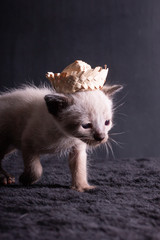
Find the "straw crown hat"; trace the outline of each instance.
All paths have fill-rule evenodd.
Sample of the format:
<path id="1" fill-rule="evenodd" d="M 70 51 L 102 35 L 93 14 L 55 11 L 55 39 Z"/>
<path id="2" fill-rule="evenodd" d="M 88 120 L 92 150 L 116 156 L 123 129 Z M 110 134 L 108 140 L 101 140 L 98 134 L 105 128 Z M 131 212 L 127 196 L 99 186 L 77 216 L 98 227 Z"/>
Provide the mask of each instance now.
<path id="1" fill-rule="evenodd" d="M 79 91 L 95 90 L 102 89 L 103 86 L 106 80 L 107 75 L 108 73 L 108 69 L 106 65 L 104 69 L 101 68 L 103 67 L 96 66 L 98 67 L 92 69 L 90 65 L 80 60 L 76 60 L 76 61 L 68 66 L 60 73 L 47 72 L 46 76 L 50 81 L 55 90 L 60 93 L 73 93 Z"/>

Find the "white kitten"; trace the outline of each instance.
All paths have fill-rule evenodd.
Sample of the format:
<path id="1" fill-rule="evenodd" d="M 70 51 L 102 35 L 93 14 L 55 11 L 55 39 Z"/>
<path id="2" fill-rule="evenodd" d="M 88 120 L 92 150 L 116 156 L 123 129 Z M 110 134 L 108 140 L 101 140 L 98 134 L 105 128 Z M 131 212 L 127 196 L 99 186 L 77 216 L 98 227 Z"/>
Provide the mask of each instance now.
<path id="1" fill-rule="evenodd" d="M 26 88 L 16 90 L 0 95 L 0 162 L 4 157 L 4 156 L 13 150 L 18 149 L 22 151 L 24 163 L 24 171 L 19 180 L 25 185 L 31 184 L 35 182 L 41 177 L 42 171 L 42 167 L 39 158 L 39 154 L 63 152 L 69 150 L 69 164 L 72 176 L 72 188 L 81 191 L 87 190 L 94 187 L 89 185 L 87 180 L 86 147 L 89 146 L 96 146 L 107 141 L 108 137 L 108 133 L 112 126 L 112 96 L 115 92 L 119 91 L 122 87 L 118 85 L 104 87 L 102 91 L 98 90 L 93 91 L 79 92 L 72 94 L 57 94 L 54 90 L 47 88 L 26 87 Z M 0 164 L 0 181 L 4 184 L 9 184 L 15 181 L 13 177 L 3 170 Z"/>

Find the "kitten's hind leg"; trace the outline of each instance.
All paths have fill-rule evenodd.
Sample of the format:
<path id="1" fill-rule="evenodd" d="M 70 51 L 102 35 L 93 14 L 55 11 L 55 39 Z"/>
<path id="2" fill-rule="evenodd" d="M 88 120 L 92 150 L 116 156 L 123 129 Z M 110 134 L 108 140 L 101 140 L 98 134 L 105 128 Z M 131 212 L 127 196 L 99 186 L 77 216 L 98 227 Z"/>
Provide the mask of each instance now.
<path id="1" fill-rule="evenodd" d="M 94 189 L 95 187 L 96 186 L 91 186 L 88 184 L 87 177 L 87 160 L 86 149 L 86 145 L 84 144 L 80 144 L 82 145 L 72 147 L 69 157 L 69 164 L 72 176 L 72 189 L 82 192 L 86 190 Z"/>
<path id="2" fill-rule="evenodd" d="M 42 166 L 40 162 L 39 156 L 38 156 L 34 154 L 30 154 L 23 152 L 24 167 L 24 171 L 20 177 L 19 180 L 23 185 L 30 185 L 38 181 L 40 178 L 42 174 Z"/>

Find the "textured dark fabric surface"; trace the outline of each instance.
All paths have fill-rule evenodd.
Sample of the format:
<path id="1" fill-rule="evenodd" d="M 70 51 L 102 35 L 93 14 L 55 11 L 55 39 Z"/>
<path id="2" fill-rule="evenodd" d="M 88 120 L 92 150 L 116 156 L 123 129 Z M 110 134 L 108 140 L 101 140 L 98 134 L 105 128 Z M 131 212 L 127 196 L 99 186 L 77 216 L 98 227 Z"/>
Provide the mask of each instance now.
<path id="1" fill-rule="evenodd" d="M 15 153 L 6 158 L 4 164 L 9 171 L 16 176 L 16 184 L 11 186 L 0 187 L 0 239 L 7 240 L 16 239 L 49 239 L 96 239 L 115 240 L 122 239 L 126 240 L 151 239 L 160 240 L 160 168 L 159 159 L 130 159 L 94 161 L 90 161 L 89 174 L 90 183 L 97 185 L 97 189 L 82 193 L 74 191 L 69 188 L 70 182 L 70 175 L 66 160 L 58 159 L 54 158 L 54 162 L 51 156 L 42 156 L 42 163 L 44 170 L 42 179 L 36 184 L 30 187 L 24 187 L 18 183 L 18 177 L 22 171 L 23 167 L 21 157 Z"/>

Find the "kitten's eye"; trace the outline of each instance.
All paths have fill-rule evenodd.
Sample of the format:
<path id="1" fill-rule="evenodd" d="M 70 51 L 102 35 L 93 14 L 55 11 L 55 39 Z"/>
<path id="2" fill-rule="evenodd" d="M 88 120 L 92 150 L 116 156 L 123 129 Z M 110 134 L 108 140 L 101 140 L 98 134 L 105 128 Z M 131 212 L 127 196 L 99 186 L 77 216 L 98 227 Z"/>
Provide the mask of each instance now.
<path id="1" fill-rule="evenodd" d="M 82 126 L 85 130 L 86 129 L 92 128 L 92 124 L 90 123 L 86 123 L 88 124 L 82 124 Z"/>
<path id="2" fill-rule="evenodd" d="M 110 120 L 106 120 L 105 123 L 106 127 L 107 126 L 110 124 Z"/>

